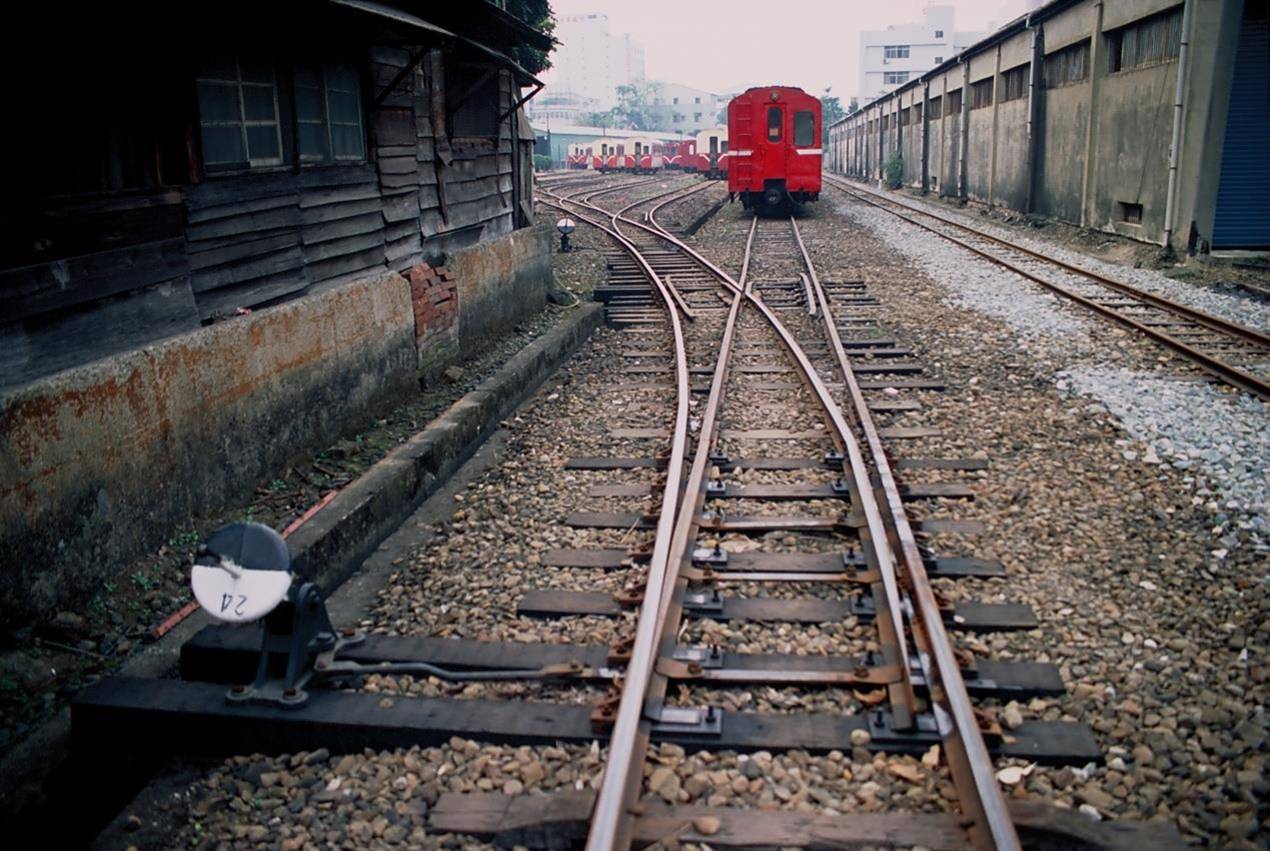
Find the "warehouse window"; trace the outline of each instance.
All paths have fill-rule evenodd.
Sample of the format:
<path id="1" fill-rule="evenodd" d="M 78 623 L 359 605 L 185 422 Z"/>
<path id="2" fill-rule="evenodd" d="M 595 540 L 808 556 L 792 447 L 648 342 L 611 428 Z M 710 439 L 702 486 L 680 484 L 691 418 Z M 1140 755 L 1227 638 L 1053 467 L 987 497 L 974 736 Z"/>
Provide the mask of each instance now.
<path id="1" fill-rule="evenodd" d="M 942 100 L 941 96 L 936 96 L 929 101 L 929 104 L 927 109 L 929 118 L 933 120 L 941 118 L 942 112 Z"/>
<path id="2" fill-rule="evenodd" d="M 884 47 L 884 57 L 888 59 L 901 58 L 909 58 L 910 54 L 910 49 L 908 45 L 893 45 Z"/>
<path id="3" fill-rule="evenodd" d="M 884 72 L 884 85 L 895 85 L 902 84 L 908 81 L 910 72 L 904 71 L 899 72 Z"/>
<path id="4" fill-rule="evenodd" d="M 1118 202 L 1118 209 L 1120 221 L 1130 224 L 1141 224 L 1143 213 L 1143 207 L 1140 203 L 1124 202 Z"/>
<path id="5" fill-rule="evenodd" d="M 994 79 L 990 77 L 980 81 L 971 84 L 971 96 L 970 107 L 972 110 L 992 105 L 993 101 Z"/>
<path id="6" fill-rule="evenodd" d="M 1043 71 L 1044 87 L 1055 88 L 1082 82 L 1088 78 L 1089 69 L 1090 46 L 1088 41 L 1080 41 L 1046 56 L 1044 60 Z"/>
<path id="7" fill-rule="evenodd" d="M 364 158 L 364 137 L 361 120 L 360 87 L 357 72 L 351 65 L 332 64 L 319 67 L 298 67 L 295 76 L 296 117 L 301 161 L 309 162 L 360 160 Z"/>
<path id="8" fill-rule="evenodd" d="M 910 125 L 912 121 L 912 112 L 911 108 L 905 108 L 900 113 L 900 125 L 901 127 Z"/>
<path id="9" fill-rule="evenodd" d="M 273 67 L 230 60 L 209 64 L 197 79 L 198 98 L 204 165 L 210 169 L 224 169 L 277 166 L 283 164 L 281 125 L 279 118 L 276 75 Z"/>
<path id="10" fill-rule="evenodd" d="M 1118 72 L 1174 60 L 1180 52 L 1182 6 L 1174 9 L 1149 17 L 1107 33 L 1109 72 Z"/>
<path id="11" fill-rule="evenodd" d="M 1005 102 L 1021 98 L 1027 94 L 1027 84 L 1030 71 L 1030 63 L 1025 63 L 1003 73 L 1002 78 L 1003 88 L 1001 100 Z"/>
<path id="12" fill-rule="evenodd" d="M 795 147 L 809 147 L 815 144 L 814 115 L 810 110 L 795 112 L 793 125 L 794 143 Z"/>
<path id="13" fill-rule="evenodd" d="M 778 107 L 769 107 L 767 117 L 767 140 L 773 142 L 779 142 L 782 137 L 782 110 Z"/>
<path id="14" fill-rule="evenodd" d="M 959 114 L 962 110 L 963 104 L 962 90 L 958 89 L 948 94 L 948 103 L 947 108 L 948 114 L 953 115 Z"/>

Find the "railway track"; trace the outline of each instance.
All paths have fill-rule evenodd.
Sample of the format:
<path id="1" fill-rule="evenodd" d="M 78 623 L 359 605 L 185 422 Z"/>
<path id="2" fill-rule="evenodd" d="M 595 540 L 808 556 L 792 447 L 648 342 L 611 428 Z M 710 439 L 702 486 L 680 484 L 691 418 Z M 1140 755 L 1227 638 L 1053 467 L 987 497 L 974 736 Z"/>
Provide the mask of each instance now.
<path id="1" fill-rule="evenodd" d="M 634 834 L 632 808 L 638 806 L 643 760 L 653 723 L 664 710 L 671 674 L 718 683 L 882 687 L 876 699 L 888 707 L 873 718 L 901 736 L 918 730 L 924 717 L 942 744 L 970 830 L 967 839 L 976 847 L 1019 848 L 1018 835 L 994 776 L 993 764 L 921 553 L 904 507 L 905 497 L 921 496 L 921 489 L 900 490 L 863 386 L 855 371 L 839 326 L 842 308 L 869 301 L 857 284 L 823 285 L 793 218 L 777 227 L 753 218 L 737 280 L 658 226 L 653 208 L 644 221 L 624 220 L 643 234 L 643 250 L 651 237 L 669 245 L 710 273 L 725 290 L 726 319 L 713 360 L 706 404 L 698 423 L 693 459 L 680 503 L 668 562 L 657 552 L 650 564 L 624 688 L 619 697 L 607 770 L 590 826 L 590 848 L 624 847 Z M 798 670 L 793 660 L 770 661 L 770 669 L 728 668 L 725 650 L 675 645 L 694 606 L 709 605 L 725 616 L 729 601 L 718 589 L 734 585 L 753 593 L 776 586 L 830 591 L 782 605 L 779 598 L 741 597 L 738 601 L 768 603 L 767 618 L 791 617 L 798 604 L 840 602 L 843 588 L 867 588 L 880 655 L 875 663 L 838 657 L 838 670 Z M 794 385 L 765 382 L 779 392 L 802 383 L 832 429 L 819 435 L 778 429 L 732 430 L 730 437 L 782 441 L 829 440 L 833 447 L 820 466 L 841 474 L 835 480 L 731 485 L 720 469 L 743 470 L 748 466 L 805 476 L 806 459 L 757 458 L 741 460 L 720 451 L 720 415 L 733 373 L 738 337 L 767 333 L 763 357 L 783 351 Z M 836 532 L 852 525 L 861 552 L 840 554 L 784 552 L 757 559 L 731 558 L 720 544 L 709 547 L 708 535 L 729 531 L 760 535 L 780 531 Z M 738 517 L 706 509 L 727 499 L 756 504 L 812 505 L 825 496 L 847 500 L 852 520 L 822 516 Z M 793 312 L 826 362 L 816 365 L 777 311 Z M 912 371 L 912 364 L 869 358 L 876 372 L 891 377 L 883 384 L 923 384 L 897 377 Z M 894 346 L 877 334 L 850 338 L 852 349 L 897 354 Z M 652 519 L 626 516 L 586 516 L 574 521 L 619 527 Z M 841 378 L 849 404 L 840 408 L 823 375 Z M 742 378 L 774 371 L 770 365 L 741 364 L 736 371 Z M 671 436 L 671 470 L 687 436 L 676 431 Z M 738 322 L 743 308 L 761 317 L 760 328 Z M 599 493 L 633 496 L 641 490 L 618 487 Z M 573 601 L 556 599 L 557 612 L 574 611 Z M 861 318 L 851 316 L 846 327 L 859 334 Z M 603 459 L 582 459 L 580 466 L 602 466 Z M 672 506 L 663 496 L 661 522 Z M 956 486 L 932 492 L 956 495 Z M 636 459 L 614 459 L 619 468 Z M 611 215 L 615 231 L 622 214 Z"/>
<path id="2" fill-rule="evenodd" d="M 644 180 L 544 192 L 539 200 L 608 233 L 623 253 L 610 258 L 609 309 L 621 336 L 622 382 L 608 389 L 646 395 L 659 426 L 610 428 L 612 445 L 647 447 L 646 455 L 573 456 L 564 467 L 585 486 L 588 505 L 626 509 L 573 511 L 563 522 L 600 547 L 558 547 L 541 558 L 543 568 L 593 573 L 595 590 L 536 588 L 518 596 L 516 616 L 565 622 L 608 618 L 614 623 L 608 647 L 572 643 L 565 628 L 549 641 L 526 643 L 372 635 L 335 660 L 353 683 L 370 672 L 427 676 L 459 686 L 471 680 L 515 680 L 574 701 L 440 697 L 389 700 L 354 689 L 314 689 L 302 708 L 225 704 L 222 683 L 238 682 L 255 667 L 258 633 L 223 627 L 204 631 L 183 650 L 183 681 L 106 683 L 97 692 L 85 734 L 108 741 L 121 719 L 161 742 L 182 725 L 201 724 L 199 747 L 229 750 L 407 746 L 459 737 L 524 745 L 596 743 L 606 768 L 597 786 L 544 795 L 446 792 L 430 809 L 429 829 L 542 847 L 625 848 L 672 840 L 727 846 L 905 845 L 955 849 L 1021 847 L 1020 834 L 1072 837 L 1114 848 L 1117 832 L 1043 805 L 1006 801 L 994 775 L 998 759 L 1081 765 L 1101 759 L 1091 731 L 1079 723 L 1030 721 L 1006 731 L 991 716 L 1001 701 L 1063 691 L 1057 668 L 1047 664 L 972 658 L 949 633 L 1034 628 L 1028 607 L 943 600 L 933 584 L 1004 576 L 1000 563 L 938 549 L 939 534 L 974 532 L 974 521 L 911 518 L 908 507 L 923 501 L 970 503 L 976 489 L 945 475 L 981 473 L 982 459 L 898 457 L 893 445 L 930 432 L 918 426 L 888 426 L 881 418 L 914 413 L 942 385 L 879 323 L 865 282 L 822 280 L 796 221 L 748 220 L 731 225 L 738 243 L 709 258 L 657 222 L 658 214 L 714 184 L 672 186 L 648 196 Z M 725 805 L 734 789 L 667 795 L 666 759 L 696 759 L 715 770 L 767 764 L 773 753 L 799 753 L 802 769 L 817 775 L 886 772 L 912 783 L 949 788 L 942 811 L 905 809 L 902 798 L 813 814 Z M 921 481 L 924 470 L 940 471 L 939 482 Z"/>
<path id="3" fill-rule="evenodd" d="M 1076 265 L 1065 262 L 972 227 L 950 217 L 893 198 L 827 173 L 824 181 L 854 199 L 890 213 L 1046 288 L 1103 316 L 1135 329 L 1220 381 L 1264 399 L 1270 399 L 1270 337 L 1260 331 L 1221 318 Z"/>

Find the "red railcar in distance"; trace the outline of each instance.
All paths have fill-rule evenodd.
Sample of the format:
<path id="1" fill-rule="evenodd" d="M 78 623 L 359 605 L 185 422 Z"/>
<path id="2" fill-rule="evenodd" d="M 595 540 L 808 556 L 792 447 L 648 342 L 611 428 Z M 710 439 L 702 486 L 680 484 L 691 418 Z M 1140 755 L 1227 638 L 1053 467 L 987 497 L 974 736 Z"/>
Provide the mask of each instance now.
<path id="1" fill-rule="evenodd" d="M 817 200 L 821 189 L 822 153 L 821 149 L 822 117 L 820 100 L 795 87 L 766 86 L 752 88 L 734 98 L 728 105 L 728 181 L 730 197 L 739 197 L 746 208 L 786 208 Z"/>

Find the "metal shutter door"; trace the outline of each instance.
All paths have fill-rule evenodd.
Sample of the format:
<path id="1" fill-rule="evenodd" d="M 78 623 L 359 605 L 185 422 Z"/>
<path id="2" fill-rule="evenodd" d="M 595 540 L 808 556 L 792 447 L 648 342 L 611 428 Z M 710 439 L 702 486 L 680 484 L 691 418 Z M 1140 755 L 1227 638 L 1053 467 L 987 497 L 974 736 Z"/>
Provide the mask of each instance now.
<path id="1" fill-rule="evenodd" d="M 1267 0 L 1246 0 L 1238 47 L 1223 149 L 1221 174 L 1212 244 L 1212 248 L 1270 248 L 1270 28 L 1267 21 Z"/>

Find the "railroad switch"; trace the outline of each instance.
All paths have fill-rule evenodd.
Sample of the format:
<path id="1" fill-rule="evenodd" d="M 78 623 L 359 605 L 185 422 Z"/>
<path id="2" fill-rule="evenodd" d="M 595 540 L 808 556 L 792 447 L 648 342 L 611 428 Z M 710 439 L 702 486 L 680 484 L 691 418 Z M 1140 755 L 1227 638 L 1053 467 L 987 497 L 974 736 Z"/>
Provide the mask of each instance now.
<path id="1" fill-rule="evenodd" d="M 427 676 L 449 681 L 573 679 L 586 673 L 578 661 L 523 669 L 452 671 L 424 661 L 393 660 L 358 662 L 337 659 L 341 652 L 365 642 L 365 635 L 352 630 L 337 631 L 331 622 L 320 586 L 294 575 L 287 545 L 276 531 L 260 523 L 234 523 L 213 533 L 200 547 L 190 574 L 195 600 L 216 620 L 232 623 L 260 622 L 262 633 L 256 676 L 251 685 L 232 685 L 225 697 L 230 704 L 256 702 L 296 708 L 307 703 L 309 687 L 323 681 L 344 680 L 374 674 Z"/>

